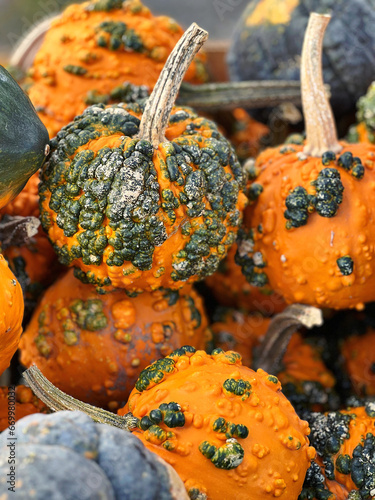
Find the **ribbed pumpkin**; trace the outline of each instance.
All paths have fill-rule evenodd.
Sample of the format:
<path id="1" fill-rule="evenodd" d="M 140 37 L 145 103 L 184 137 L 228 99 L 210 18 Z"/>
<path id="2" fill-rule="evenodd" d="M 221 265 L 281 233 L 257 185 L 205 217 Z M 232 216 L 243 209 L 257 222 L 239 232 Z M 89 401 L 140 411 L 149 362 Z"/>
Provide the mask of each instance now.
<path id="1" fill-rule="evenodd" d="M 153 88 L 168 56 L 183 32 L 180 26 L 172 19 L 166 16 L 155 17 L 139 0 L 95 0 L 69 6 L 52 24 L 29 72 L 30 78 L 25 81 L 30 98 L 47 128 L 51 137 L 83 111 L 89 104 L 125 101 L 127 86 L 124 81 Z M 206 77 L 202 56 L 198 56 L 189 69 L 186 76 L 188 81 L 195 83 L 203 81 Z"/>
<path id="2" fill-rule="evenodd" d="M 286 305 L 284 299 L 278 294 L 273 291 L 268 284 L 260 287 L 250 284 L 246 279 L 239 265 L 235 261 L 235 257 L 237 250 L 237 246 L 235 243 L 230 249 L 226 258 L 220 264 L 218 271 L 212 275 L 206 278 L 205 282 L 208 286 L 216 299 L 219 303 L 225 306 L 238 308 L 247 311 L 259 311 L 266 315 L 270 316 L 282 311 Z"/>
<path id="3" fill-rule="evenodd" d="M 245 227 L 240 236 L 239 249 L 236 258 L 249 282 L 261 286 L 267 283 L 290 303 L 304 303 L 321 307 L 362 309 L 364 303 L 375 300 L 375 276 L 373 258 L 375 209 L 369 201 L 373 196 L 375 153 L 375 145 L 338 143 L 332 115 L 324 90 L 320 69 L 320 50 L 324 29 L 330 17 L 313 14 L 306 35 L 302 59 L 302 88 L 307 138 L 305 145 L 290 144 L 266 150 L 258 157 L 255 167 L 259 174 L 250 189 L 257 198 L 255 202 L 245 213 Z"/>
<path id="4" fill-rule="evenodd" d="M 10 417 L 16 421 L 17 421 L 26 416 L 36 413 L 45 413 L 49 412 L 48 407 L 34 395 L 30 388 L 20 385 L 15 387 L 15 391 L 11 390 L 7 387 L 0 387 L 0 432 L 4 431 L 9 425 L 9 413 L 10 401 L 16 412 L 12 411 Z"/>
<path id="5" fill-rule="evenodd" d="M 242 192 L 245 176 L 232 148 L 213 122 L 199 117 L 189 108 L 176 108 L 170 113 L 184 71 L 206 36 L 201 34 L 200 44 L 193 46 L 194 34 L 190 29 L 174 50 L 143 112 L 139 105 L 92 106 L 61 131 L 52 142 L 52 154 L 41 175 L 41 221 L 62 263 L 79 268 L 78 277 L 84 281 L 106 288 L 114 287 L 125 288 L 130 292 L 151 291 L 160 287 L 177 289 L 213 273 L 235 240 L 247 197 Z M 173 74 L 179 82 L 168 76 Z"/>
<path id="6" fill-rule="evenodd" d="M 22 290 L 20 285 L 13 274 L 10 270 L 4 256 L 0 253 L 0 376 L 9 365 L 12 357 L 17 349 L 22 331 L 22 323 L 24 308 L 24 304 Z"/>
<path id="7" fill-rule="evenodd" d="M 300 333 L 296 332 L 292 336 L 281 362 L 281 369 L 275 366 L 273 373 L 277 376 L 281 383 L 284 393 L 298 413 L 306 410 L 315 411 L 326 411 L 338 408 L 338 398 L 335 391 L 335 379 L 333 375 L 323 362 L 321 353 L 313 339 L 306 338 Z M 260 313 L 244 314 L 234 309 L 218 309 L 214 316 L 214 322 L 210 326 L 213 336 L 214 346 L 226 350 L 235 350 L 241 354 L 243 365 L 253 368 L 253 362 L 257 361 L 255 348 L 259 346 L 261 341 L 268 329 L 270 322 L 270 318 L 265 318 Z"/>
<path id="8" fill-rule="evenodd" d="M 346 500 L 350 498 L 361 500 L 369 500 L 375 497 L 375 406 L 372 402 L 364 406 L 324 414 L 315 413 L 308 417 L 311 428 L 310 441 L 315 446 L 318 454 L 317 461 L 320 465 L 325 478 L 325 486 L 333 493 L 335 500 Z"/>
<path id="9" fill-rule="evenodd" d="M 156 453 L 173 466 L 183 480 L 191 498 L 264 500 L 271 497 L 296 498 L 301 490 L 306 471 L 315 452 L 309 445 L 307 437 L 309 430 L 306 422 L 300 420 L 289 402 L 283 395 L 277 378 L 261 370 L 256 372 L 242 366 L 240 354 L 230 351 L 216 350 L 210 355 L 186 346 L 145 369 L 141 374 L 125 408 L 118 413 L 123 414 L 130 411 L 140 419 L 140 430 L 134 432 L 150 450 Z"/>
<path id="10" fill-rule="evenodd" d="M 131 298 L 122 290 L 104 295 L 97 294 L 94 286 L 83 284 L 73 276 L 72 269 L 46 291 L 23 335 L 20 343 L 21 361 L 27 367 L 35 363 L 50 381 L 65 392 L 85 402 L 104 407 L 116 408 L 117 402 L 125 402 L 141 370 L 161 356 L 165 356 L 184 344 L 189 343 L 202 350 L 207 340 L 207 322 L 201 298 L 189 287 L 179 293 L 163 290 L 147 293 Z"/>

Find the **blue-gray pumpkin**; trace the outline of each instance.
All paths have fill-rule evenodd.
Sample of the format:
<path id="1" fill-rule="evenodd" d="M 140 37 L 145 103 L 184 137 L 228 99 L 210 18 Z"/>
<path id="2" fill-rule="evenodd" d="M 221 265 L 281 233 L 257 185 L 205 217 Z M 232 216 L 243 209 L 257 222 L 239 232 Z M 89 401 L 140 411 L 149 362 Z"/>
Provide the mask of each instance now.
<path id="1" fill-rule="evenodd" d="M 19 420 L 15 426 L 14 437 L 10 436 L 8 429 L 0 434 L 0 498 L 16 500 L 99 500 L 167 500 L 188 498 L 183 484 L 173 469 L 164 462 L 156 455 L 147 450 L 138 438 L 128 432 L 108 425 L 95 423 L 87 416 L 80 412 L 63 411 L 49 415 L 35 414 Z"/>
<path id="2" fill-rule="evenodd" d="M 253 80 L 299 80 L 300 74 L 299 63 L 305 29 L 311 12 L 331 13 L 332 19 L 327 29 L 324 41 L 323 62 L 325 83 L 330 85 L 332 97 L 331 102 L 336 117 L 355 110 L 355 104 L 359 97 L 366 93 L 367 88 L 375 78 L 375 0 L 251 0 L 243 13 L 234 33 L 228 57 L 230 76 L 234 81 Z"/>

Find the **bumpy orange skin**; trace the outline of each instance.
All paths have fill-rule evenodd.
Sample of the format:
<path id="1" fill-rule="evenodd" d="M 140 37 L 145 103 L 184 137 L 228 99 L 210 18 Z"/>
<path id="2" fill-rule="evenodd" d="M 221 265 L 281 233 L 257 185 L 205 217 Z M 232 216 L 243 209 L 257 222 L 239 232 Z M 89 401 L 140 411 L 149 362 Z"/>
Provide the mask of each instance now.
<path id="1" fill-rule="evenodd" d="M 14 393 L 10 391 L 8 387 L 0 387 L 0 432 L 4 431 L 9 425 L 9 417 L 8 413 L 9 409 L 9 403 L 8 396 L 11 395 L 12 400 L 15 394 L 15 400 L 14 404 L 15 412 L 12 412 L 11 418 L 17 421 L 26 416 L 36 413 L 45 413 L 49 412 L 48 407 L 34 395 L 30 388 L 21 385 L 16 387 Z"/>
<path id="2" fill-rule="evenodd" d="M 116 402 L 125 402 L 141 370 L 158 358 L 168 354 L 185 343 L 191 343 L 199 348 L 204 348 L 207 337 L 207 321 L 203 307 L 202 299 L 190 287 L 181 293 L 180 297 L 176 294 L 172 297 L 162 291 L 147 293 L 130 299 L 123 290 L 100 296 L 93 285 L 84 285 L 74 277 L 72 269 L 46 291 L 21 339 L 21 362 L 28 367 L 34 362 L 47 378 L 63 391 L 81 400 L 97 406 L 116 408 Z M 76 300 L 84 304 L 91 300 L 100 301 L 98 315 L 92 317 L 91 324 L 79 322 L 79 314 L 72 309 Z M 169 300 L 176 303 L 169 306 Z"/>
<path id="3" fill-rule="evenodd" d="M 208 355 L 202 351 L 176 354 L 174 358 L 176 362 L 172 371 L 165 373 L 160 383 L 151 382 L 148 388 L 142 392 L 134 389 L 125 408 L 119 414 L 131 411 L 140 419 L 162 403 L 179 403 L 186 423 L 181 427 L 168 428 L 163 421 L 159 426 L 163 431 L 171 431 L 172 435 L 160 437 L 150 428 L 144 432 L 138 431 L 134 432 L 150 450 L 156 453 L 173 466 L 183 480 L 188 491 L 194 490 L 206 494 L 209 499 L 261 500 L 278 497 L 295 500 L 301 490 L 306 470 L 316 452 L 309 445 L 307 436 L 309 432 L 308 424 L 300 420 L 288 400 L 282 395 L 279 381 L 262 370 L 255 372 L 241 365 L 240 355 L 231 351 Z M 213 429 L 214 423 L 220 416 L 227 422 L 245 425 L 249 431 L 247 438 L 237 439 L 244 451 L 243 462 L 230 470 L 216 467 L 198 448 L 205 440 L 217 447 L 225 446 L 227 437 L 224 433 Z M 238 396 L 224 389 L 223 384 L 227 379 L 242 380 L 251 384 L 251 395 Z"/>
<path id="4" fill-rule="evenodd" d="M 374 396 L 375 394 L 375 330 L 370 327 L 365 334 L 352 336 L 345 340 L 342 346 L 341 352 L 344 358 L 344 364 L 346 372 L 349 377 L 354 390 L 359 396 Z"/>
<path id="5" fill-rule="evenodd" d="M 206 278 L 205 282 L 211 290 L 214 296 L 219 303 L 226 306 L 238 308 L 247 311 L 259 311 L 263 314 L 270 316 L 282 311 L 286 306 L 284 299 L 278 294 L 273 291 L 269 286 L 257 287 L 249 284 L 242 272 L 241 267 L 235 263 L 235 255 L 237 251 L 237 246 L 235 243 L 230 249 L 227 256 L 221 264 L 218 271 L 212 275 Z"/>
<path id="6" fill-rule="evenodd" d="M 335 216 L 330 218 L 320 216 L 315 212 L 310 214 L 306 225 L 290 229 L 285 228 L 287 220 L 284 216 L 286 208 L 285 199 L 296 186 L 303 186 L 310 195 L 315 193 L 311 182 L 316 180 L 320 171 L 325 167 L 320 158 L 304 157 L 302 152 L 303 146 L 297 145 L 268 149 L 259 156 L 256 163 L 256 168 L 259 172 L 255 182 L 261 184 L 263 189 L 256 202 L 245 210 L 245 227 L 254 229 L 254 244 L 249 256 L 260 252 L 266 267 L 255 268 L 255 272 L 265 273 L 272 288 L 283 296 L 288 303 L 301 303 L 338 309 L 347 308 L 363 309 L 364 303 L 375 300 L 375 272 L 373 254 L 373 248 L 375 244 L 375 232 L 372 227 L 375 216 L 375 210 L 370 201 L 373 197 L 375 182 L 373 170 L 375 166 L 375 145 L 343 143 L 344 148 L 340 154 L 350 151 L 354 157 L 359 157 L 365 169 L 364 177 L 360 179 L 355 178 L 345 169 L 332 164 L 327 167 L 334 167 L 339 171 L 344 188 L 343 199 Z M 336 260 L 347 255 L 351 257 L 354 263 L 354 271 L 349 275 L 342 275 Z M 257 229 L 261 224 L 262 232 Z"/>
<path id="7" fill-rule="evenodd" d="M 28 93 L 51 137 L 83 111 L 87 105 L 85 101 L 89 92 L 94 91 L 100 94 L 108 94 L 115 88 L 126 82 L 153 88 L 168 56 L 183 33 L 182 28 L 172 19 L 166 16 L 156 17 L 137 0 L 132 0 L 124 3 L 122 8 L 118 8 L 107 11 L 96 11 L 87 9 L 97 2 L 87 2 L 69 6 L 53 23 L 46 35 L 44 42 L 35 59 L 26 84 L 31 86 Z M 107 21 L 124 23 L 128 29 L 132 29 L 142 42 L 142 52 L 123 47 L 113 50 L 97 44 L 101 35 L 108 42 L 110 37 L 99 25 Z M 204 58 L 200 54 L 192 64 L 186 75 L 186 80 L 192 83 L 202 82 L 205 78 L 205 71 L 202 65 Z M 79 75 L 70 73 L 63 69 L 68 65 L 79 66 L 86 73 Z"/>
<path id="8" fill-rule="evenodd" d="M 249 158 L 257 156 L 261 147 L 261 140 L 271 131 L 268 127 L 262 123 L 255 120 L 242 108 L 236 108 L 233 112 L 234 119 L 236 120 L 233 133 L 230 137 L 230 141 L 234 145 L 237 155 L 241 161 Z"/>
<path id="9" fill-rule="evenodd" d="M 22 290 L 20 285 L 9 268 L 4 256 L 0 254 L 0 336 L 0 376 L 9 365 L 12 357 L 18 346 L 22 331 L 22 322 L 24 310 L 24 304 Z"/>

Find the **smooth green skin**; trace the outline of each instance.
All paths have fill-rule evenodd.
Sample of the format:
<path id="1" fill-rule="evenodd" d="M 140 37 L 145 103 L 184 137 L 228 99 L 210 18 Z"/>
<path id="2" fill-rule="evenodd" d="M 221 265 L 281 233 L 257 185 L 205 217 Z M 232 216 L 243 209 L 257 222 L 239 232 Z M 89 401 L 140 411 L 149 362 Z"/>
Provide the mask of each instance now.
<path id="1" fill-rule="evenodd" d="M 0 65 L 0 187 L 0 209 L 10 201 L 21 191 L 28 180 L 42 165 L 46 158 L 46 147 L 49 143 L 49 138 L 47 130 L 39 118 L 29 98 L 6 70 Z"/>

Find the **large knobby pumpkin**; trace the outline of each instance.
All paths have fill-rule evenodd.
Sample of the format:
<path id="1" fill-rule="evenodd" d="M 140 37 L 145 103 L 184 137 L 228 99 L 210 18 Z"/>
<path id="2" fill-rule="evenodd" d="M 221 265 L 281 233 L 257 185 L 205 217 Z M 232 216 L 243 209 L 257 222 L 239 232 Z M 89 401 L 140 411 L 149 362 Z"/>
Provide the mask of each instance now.
<path id="1" fill-rule="evenodd" d="M 139 424 L 140 430 L 133 431 L 151 451 L 155 452 L 173 466 L 183 480 L 191 498 L 206 497 L 212 499 L 239 499 L 264 500 L 271 497 L 296 498 L 301 490 L 306 471 L 314 454 L 313 448 L 309 447 L 307 436 L 309 432 L 307 423 L 299 419 L 292 406 L 281 392 L 281 386 L 277 378 L 261 370 L 256 372 L 242 365 L 240 355 L 232 351 L 214 350 L 211 355 L 186 346 L 145 369 L 140 376 L 125 408 L 118 412 L 122 415 L 129 411 L 140 420 Z"/>
<path id="2" fill-rule="evenodd" d="M 150 293 L 146 292 L 136 297 L 128 297 L 122 289 L 105 295 L 98 294 L 93 285 L 83 284 L 73 276 L 72 269 L 46 291 L 25 330 L 20 343 L 21 362 L 27 367 L 35 363 L 49 380 L 63 391 L 83 401 L 103 407 L 118 408 L 117 402 L 125 402 L 141 370 L 157 359 L 188 343 L 199 349 L 204 349 L 207 338 L 207 321 L 201 297 L 190 287 L 179 292 L 160 290 Z"/>
<path id="3" fill-rule="evenodd" d="M 220 134 L 215 124 L 186 108 L 174 108 L 170 114 L 179 86 L 169 75 L 175 75 L 180 81 L 184 72 L 176 69 L 185 63 L 185 70 L 194 54 L 190 38 L 184 50 L 184 39 L 179 43 L 168 62 L 144 110 L 137 104 L 90 107 L 72 123 L 63 129 L 51 143 L 52 153 L 41 175 L 42 182 L 40 186 L 42 224 L 63 264 L 78 268 L 77 276 L 84 281 L 103 287 L 122 287 L 131 292 L 150 291 L 162 287 L 176 289 L 213 273 L 235 240 L 246 198 L 242 191 L 245 176 L 229 142 Z"/>
<path id="4" fill-rule="evenodd" d="M 241 232 L 238 252 L 236 258 L 249 282 L 261 286 L 268 283 L 289 302 L 298 302 L 322 307 L 343 308 L 363 308 L 363 303 L 375 300 L 375 277 L 373 255 L 375 210 L 370 201 L 373 197 L 375 154 L 375 144 L 348 144 L 337 141 L 332 114 L 324 92 L 320 69 L 320 52 L 315 44 L 317 38 L 321 44 L 328 16 L 313 15 L 306 35 L 302 60 L 302 88 L 307 137 L 305 145 L 291 144 L 266 150 L 258 157 L 255 167 L 258 174 L 250 189 L 256 200 L 245 213 L 245 227 Z M 316 21 L 320 26 L 314 27 Z"/>
<path id="5" fill-rule="evenodd" d="M 10 270 L 4 256 L 0 253 L 0 375 L 8 367 L 12 357 L 18 346 L 22 331 L 22 323 L 24 307 L 23 296 L 21 287 L 13 274 Z"/>
<path id="6" fill-rule="evenodd" d="M 168 56 L 183 32 L 180 26 L 172 19 L 166 16 L 155 17 L 139 0 L 94 0 L 89 2 L 71 5 L 53 22 L 37 55 L 25 83 L 28 87 L 28 93 L 51 137 L 83 111 L 90 104 L 126 101 L 128 93 L 128 82 L 153 88 Z M 194 84 L 205 79 L 202 56 L 198 56 L 186 74 L 186 79 Z"/>

